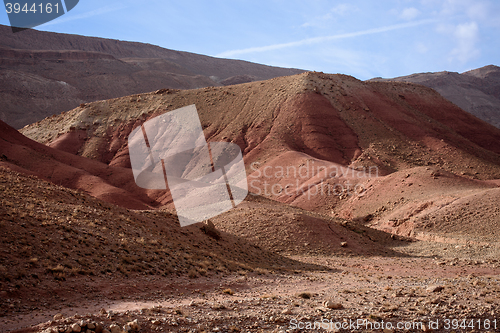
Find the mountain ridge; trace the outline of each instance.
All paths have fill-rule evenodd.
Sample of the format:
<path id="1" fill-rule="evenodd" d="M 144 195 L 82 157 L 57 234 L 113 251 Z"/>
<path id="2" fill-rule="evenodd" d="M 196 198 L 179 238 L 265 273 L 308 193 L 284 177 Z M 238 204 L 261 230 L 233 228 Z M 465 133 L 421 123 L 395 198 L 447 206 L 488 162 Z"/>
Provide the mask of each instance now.
<path id="1" fill-rule="evenodd" d="M 436 90 L 443 96 L 466 111 L 488 122 L 498 128 L 500 128 L 500 67 L 493 65 L 488 65 L 483 67 L 471 70 L 461 73 L 444 71 L 438 72 L 417 73 L 405 76 L 387 79 L 381 78 L 375 78 L 368 81 L 398 81 L 411 82 L 421 84 Z"/>
<path id="2" fill-rule="evenodd" d="M 188 89 L 270 79 L 275 77 L 299 73 L 303 70 L 268 66 L 240 60 L 223 59 L 187 52 L 171 50 L 149 44 L 75 35 L 46 32 L 30 29 L 14 34 L 9 27 L 0 25 L 0 98 L 5 102 L 0 113 L 0 118 L 16 128 L 20 128 L 54 114 L 69 110 L 83 103 L 113 98 L 167 88 Z"/>

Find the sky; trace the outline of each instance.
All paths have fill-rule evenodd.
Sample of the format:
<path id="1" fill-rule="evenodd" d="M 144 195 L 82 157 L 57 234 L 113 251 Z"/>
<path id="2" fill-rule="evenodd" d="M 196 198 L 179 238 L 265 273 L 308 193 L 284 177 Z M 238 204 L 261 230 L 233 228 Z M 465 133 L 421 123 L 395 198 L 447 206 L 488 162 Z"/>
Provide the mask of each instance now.
<path id="1" fill-rule="evenodd" d="M 423 72 L 450 71 L 461 72 L 491 64 L 500 65 L 500 0 L 384 0 L 380 1 L 354 0 L 346 1 L 306 0 L 191 0 L 179 1 L 157 0 L 142 1 L 124 0 L 81 0 L 75 8 L 63 16 L 35 28 L 44 31 L 74 34 L 148 43 L 171 49 L 218 57 L 244 60 L 269 65 L 351 75 L 362 80 L 378 77 L 394 77 Z M 3 11 L 0 15 L 0 24 L 9 25 L 7 14 Z"/>

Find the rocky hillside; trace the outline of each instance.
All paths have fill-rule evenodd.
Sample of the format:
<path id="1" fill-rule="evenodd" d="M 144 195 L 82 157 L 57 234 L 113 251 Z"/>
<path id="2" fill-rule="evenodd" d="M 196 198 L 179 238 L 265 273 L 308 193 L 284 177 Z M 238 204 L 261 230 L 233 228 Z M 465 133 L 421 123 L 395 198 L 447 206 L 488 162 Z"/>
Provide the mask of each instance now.
<path id="1" fill-rule="evenodd" d="M 500 128 L 500 67 L 491 65 L 462 73 L 450 72 L 422 73 L 390 79 L 392 81 L 400 81 L 418 83 L 434 89 L 440 93 L 441 95 L 468 112 L 485 121 L 499 128 Z"/>
<path id="2" fill-rule="evenodd" d="M 293 318 L 339 318 L 414 322 L 442 318 L 498 318 L 498 299 L 500 207 L 500 130 L 466 112 L 428 87 L 408 82 L 363 82 L 349 76 L 318 73 L 301 74 L 235 85 L 185 90 L 166 89 L 84 104 L 21 129 L 21 133 L 0 121 L 0 328 L 21 333 L 97 331 L 97 326 L 119 331 L 137 320 L 143 331 L 255 331 L 286 327 Z M 207 141 L 232 141 L 242 149 L 251 193 L 236 207 L 208 221 L 180 228 L 168 190 L 143 190 L 135 184 L 130 166 L 127 138 L 133 129 L 158 115 L 195 103 Z"/>
<path id="3" fill-rule="evenodd" d="M 32 29 L 14 34 L 9 26 L 0 26 L 0 98 L 3 102 L 0 119 L 17 128 L 42 119 L 48 116 L 72 109 L 82 103 L 167 88 L 188 89 L 268 79 L 275 77 L 299 73 L 301 70 L 272 67 L 243 61 L 222 59 L 185 52 L 171 50 L 148 44 L 38 31 Z"/>
<path id="4" fill-rule="evenodd" d="M 475 239 L 479 242 L 490 242 L 494 234 L 476 231 L 498 226 L 498 214 L 496 196 L 500 171 L 500 130 L 462 110 L 430 88 L 406 82 L 363 82 L 349 76 L 318 73 L 306 73 L 292 76 L 225 87 L 215 87 L 192 90 L 166 90 L 86 104 L 62 114 L 25 127 L 20 132 L 41 143 L 122 170 L 130 170 L 127 138 L 132 129 L 157 115 L 195 103 L 208 141 L 230 141 L 238 144 L 243 152 L 248 176 L 248 187 L 251 192 L 310 211 L 347 219 L 405 236 L 456 238 L 458 234 Z M 142 202 L 150 206 L 171 205 L 170 196 L 147 192 Z M 452 206 L 465 211 L 460 225 L 450 228 L 447 221 L 454 220 Z M 481 214 L 481 228 L 472 226 L 479 213 L 476 203 L 492 194 Z M 313 224 L 317 222 L 292 214 L 283 220 Z M 290 251 L 290 243 L 273 243 L 280 251 Z M 236 234 L 247 238 L 246 228 L 231 227 Z M 231 228 L 223 218 L 215 224 L 222 229 Z M 226 216 L 238 216 L 235 210 Z M 258 216 L 250 215 L 253 221 L 259 220 Z M 233 219 L 240 222 L 246 218 Z"/>

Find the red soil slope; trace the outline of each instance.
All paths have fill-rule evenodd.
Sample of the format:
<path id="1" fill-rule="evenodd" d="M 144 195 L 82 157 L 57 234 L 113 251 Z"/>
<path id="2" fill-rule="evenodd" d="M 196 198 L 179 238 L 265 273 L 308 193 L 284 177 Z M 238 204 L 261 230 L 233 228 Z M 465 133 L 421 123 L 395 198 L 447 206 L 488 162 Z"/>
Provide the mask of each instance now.
<path id="1" fill-rule="evenodd" d="M 79 154 L 112 165 L 127 166 L 127 136 L 134 127 L 159 114 L 190 104 L 196 104 L 208 141 L 233 141 L 241 146 L 248 166 L 253 161 L 265 162 L 287 151 L 303 152 L 313 157 L 345 165 L 353 163 L 363 164 L 370 157 L 370 164 L 376 164 L 386 173 L 405 168 L 424 165 L 438 165 L 455 173 L 475 171 L 480 179 L 499 178 L 500 130 L 470 115 L 443 98 L 433 90 L 419 85 L 405 83 L 363 82 L 347 76 L 307 73 L 293 76 L 232 86 L 183 91 L 169 90 L 92 103 L 26 127 L 20 131 L 34 140 L 48 144 L 65 140 L 61 135 L 74 131 L 85 130 L 88 139 L 79 148 Z"/>
<path id="2" fill-rule="evenodd" d="M 372 226 L 404 235 L 415 235 L 423 223 L 414 211 L 428 201 L 441 202 L 440 195 L 458 199 L 471 194 L 465 190 L 456 191 L 456 185 L 479 192 L 489 190 L 494 186 L 476 180 L 500 179 L 500 130 L 476 118 L 445 99 L 433 90 L 416 84 L 397 82 L 363 82 L 347 76 L 307 73 L 298 75 L 232 86 L 183 91 L 167 90 L 92 103 L 23 128 L 22 133 L 38 141 L 114 166 L 129 167 L 127 137 L 132 129 L 159 114 L 195 103 L 208 141 L 230 141 L 239 145 L 244 154 L 250 191 L 309 210 L 352 219 L 363 219 L 369 215 Z M 395 185 L 409 183 L 407 173 L 424 182 L 407 190 Z M 488 225 L 497 218 L 494 210 L 484 219 Z M 412 225 L 392 221 L 407 218 L 412 213 Z M 302 170 L 305 175 L 290 174 L 282 171 Z M 168 197 L 159 199 L 167 203 Z"/>
<path id="3" fill-rule="evenodd" d="M 135 209 L 145 209 L 158 204 L 146 195 L 145 191 L 136 186 L 130 169 L 109 166 L 100 162 L 88 159 L 42 145 L 27 138 L 8 125 L 0 121 L 0 165 L 27 174 L 35 175 L 52 183 L 70 188 L 82 190 L 101 200 L 124 207 Z"/>

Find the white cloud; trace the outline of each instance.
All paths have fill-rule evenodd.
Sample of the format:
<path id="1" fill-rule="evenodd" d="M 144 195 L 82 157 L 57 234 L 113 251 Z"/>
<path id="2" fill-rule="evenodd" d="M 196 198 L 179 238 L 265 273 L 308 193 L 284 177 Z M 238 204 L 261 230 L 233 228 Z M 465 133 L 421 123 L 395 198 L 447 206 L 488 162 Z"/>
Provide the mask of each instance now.
<path id="1" fill-rule="evenodd" d="M 405 8 L 400 15 L 400 19 L 401 18 L 405 20 L 410 20 L 408 21 L 415 19 L 420 13 L 421 12 L 417 9 L 413 7 L 409 7 L 411 8 Z"/>
<path id="2" fill-rule="evenodd" d="M 491 1 L 485 0 L 444 0 L 442 6 L 441 14 L 445 16 L 451 16 L 459 14 L 463 14 L 468 15 L 469 19 L 476 20 L 483 20 L 488 19 L 492 16 L 490 12 L 492 9 L 492 5 Z"/>
<path id="3" fill-rule="evenodd" d="M 340 4 L 334 7 L 331 11 L 336 14 L 341 15 L 343 15 L 347 13 L 351 8 L 351 6 L 347 4 L 343 3 L 345 4 Z"/>
<path id="4" fill-rule="evenodd" d="M 418 53 L 424 54 L 428 52 L 429 51 L 429 47 L 424 43 L 420 42 L 418 43 L 417 43 L 415 47 Z"/>
<path id="5" fill-rule="evenodd" d="M 355 11 L 357 7 L 351 6 L 353 5 L 343 3 L 336 6 L 330 9 L 326 14 L 316 17 L 305 23 L 300 26 L 303 27 L 323 27 L 331 21 L 334 21 L 337 17 L 346 15 L 348 12 Z"/>
<path id="6" fill-rule="evenodd" d="M 489 13 L 488 10 L 489 4 L 484 2 L 476 1 L 478 2 L 473 2 L 466 10 L 468 16 L 473 19 L 485 19 L 487 18 Z"/>
<path id="7" fill-rule="evenodd" d="M 218 57 L 232 57 L 238 55 L 253 53 L 264 52 L 287 48 L 321 43 L 335 40 L 351 38 L 367 35 L 375 34 L 417 26 L 436 22 L 436 20 L 432 20 L 422 20 L 414 22 L 406 23 L 371 29 L 350 33 L 341 34 L 329 36 L 324 36 L 305 39 L 287 43 L 282 43 L 265 46 L 246 48 L 226 51 L 216 55 Z"/>
<path id="8" fill-rule="evenodd" d="M 457 41 L 457 46 L 451 51 L 452 60 L 456 59 L 463 64 L 469 60 L 478 56 L 480 53 L 479 49 L 477 49 L 476 45 L 479 39 L 479 30 L 478 26 L 476 22 L 470 22 L 468 23 L 460 24 L 455 28 L 454 35 Z"/>

